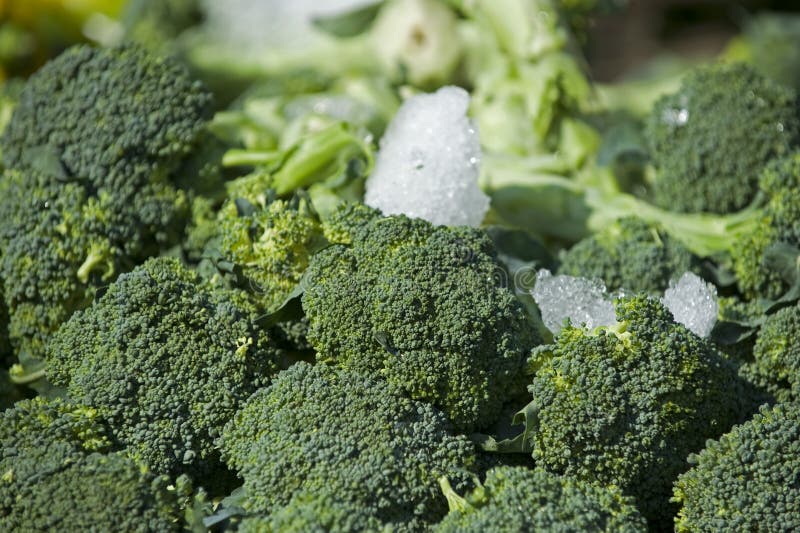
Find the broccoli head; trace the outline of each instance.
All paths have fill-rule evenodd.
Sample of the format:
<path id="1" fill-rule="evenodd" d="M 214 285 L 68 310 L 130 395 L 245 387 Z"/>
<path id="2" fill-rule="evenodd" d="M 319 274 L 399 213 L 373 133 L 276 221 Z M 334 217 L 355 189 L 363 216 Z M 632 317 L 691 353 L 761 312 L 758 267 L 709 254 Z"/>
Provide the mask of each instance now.
<path id="1" fill-rule="evenodd" d="M 412 398 L 429 402 L 446 413 L 458 429 L 465 431 L 493 424 L 503 405 L 520 390 L 525 353 L 536 343 L 536 329 L 506 283 L 506 276 L 489 237 L 482 231 L 464 227 L 436 227 L 423 220 L 395 216 L 379 217 L 353 231 L 352 245 L 332 245 L 313 256 L 308 270 L 302 302 L 310 324 L 307 338 L 319 353 L 318 360 L 359 371 L 376 373 L 408 393 Z"/>
<path id="2" fill-rule="evenodd" d="M 521 437 L 523 449 L 530 449 L 537 465 L 553 472 L 607 485 L 614 485 L 636 498 L 640 509 L 654 528 L 670 523 L 674 513 L 668 504 L 673 481 L 685 468 L 685 458 L 691 452 L 702 449 L 705 439 L 717 436 L 750 413 L 749 392 L 737 379 L 735 367 L 724 360 L 711 343 L 695 335 L 682 325 L 675 323 L 670 311 L 659 301 L 642 294 L 620 299 L 616 306 L 618 324 L 589 331 L 581 327 L 566 326 L 557 336 L 553 345 L 534 350 L 529 365 L 534 374 L 529 390 L 534 399 L 520 414 L 527 424 Z"/>
<path id="3" fill-rule="evenodd" d="M 450 503 L 451 512 L 432 530 L 437 533 L 454 532 L 497 533 L 511 533 L 523 531 L 584 531 L 609 532 L 646 532 L 645 521 L 633 504 L 632 498 L 625 497 L 617 487 L 604 487 L 575 479 L 556 475 L 541 469 L 529 469 L 522 467 L 499 467 L 488 471 L 484 484 L 465 497 L 460 497 L 451 488 L 446 477 L 441 480 L 442 488 Z"/>
<path id="4" fill-rule="evenodd" d="M 240 523 L 237 530 L 240 533 L 346 533 L 357 531 L 369 531 L 379 533 L 390 533 L 394 530 L 388 525 L 383 523 L 362 506 L 339 498 L 331 490 L 321 489 L 314 492 L 300 492 L 294 496 L 288 504 L 267 516 L 263 515 L 246 517 Z"/>
<path id="5" fill-rule="evenodd" d="M 154 472 L 174 475 L 185 473 L 199 478 L 221 471 L 214 440 L 245 399 L 268 380 L 275 371 L 279 353 L 252 319 L 252 312 L 231 302 L 225 293 L 209 290 L 196 273 L 187 270 L 174 258 L 156 258 L 119 277 L 92 306 L 73 315 L 54 335 L 47 347 L 47 376 L 54 385 L 65 387 L 72 399 L 97 408 L 111 423 L 113 437 Z"/>
<path id="6" fill-rule="evenodd" d="M 795 304 L 781 309 L 774 313 L 766 316 L 758 331 L 752 351 L 752 358 L 746 360 L 741 369 L 742 376 L 769 391 L 780 401 L 789 401 L 800 398 L 800 345 L 797 341 L 800 336 L 800 305 Z"/>
<path id="7" fill-rule="evenodd" d="M 65 319 L 91 301 L 96 289 L 179 240 L 190 211 L 188 195 L 173 184 L 173 173 L 200 138 L 210 112 L 211 95 L 180 66 L 132 46 L 104 49 L 82 46 L 71 48 L 41 69 L 26 82 L 17 105 L 0 139 L 5 174 L 0 179 L 0 250 L 10 318 L 10 337 L 21 360 L 41 360 L 44 343 Z M 35 376 L 35 367 L 25 371 Z"/>
<path id="8" fill-rule="evenodd" d="M 770 407 L 765 406 L 749 421 L 737 426 L 717 440 L 708 442 L 704 450 L 688 457 L 692 468 L 680 476 L 675 485 L 674 500 L 682 506 L 675 522 L 675 530 L 680 532 L 709 531 L 795 531 L 800 529 L 800 406 L 796 403 L 786 403 Z"/>
<path id="9" fill-rule="evenodd" d="M 181 500 L 171 486 L 171 480 L 166 476 L 155 476 L 120 452 L 108 455 L 94 454 L 64 464 L 51 471 L 41 473 L 34 479 L 22 484 L 17 493 L 15 504 L 8 515 L 0 518 L 0 526 L 7 531 L 85 531 L 176 532 L 185 531 Z"/>
<path id="10" fill-rule="evenodd" d="M 319 221 L 308 198 L 300 194 L 286 200 L 276 198 L 273 190 L 268 188 L 266 175 L 258 173 L 235 180 L 229 187 L 229 198 L 222 207 L 216 221 L 216 236 L 211 246 L 216 248 L 215 253 L 228 269 L 232 268 L 238 286 L 250 293 L 258 307 L 267 312 L 274 311 L 286 301 L 298 286 L 312 255 L 324 241 Z"/>
<path id="11" fill-rule="evenodd" d="M 303 505 L 299 494 L 316 495 L 327 490 L 338 501 L 337 506 L 356 505 L 363 509 L 357 520 L 376 520 L 403 530 L 417 530 L 439 520 L 446 512 L 446 503 L 438 492 L 437 478 L 443 475 L 452 476 L 461 487 L 467 480 L 475 459 L 474 445 L 465 437 L 453 435 L 447 417 L 429 405 L 409 399 L 395 388 L 379 379 L 319 363 L 315 365 L 301 362 L 278 374 L 271 385 L 256 392 L 223 430 L 220 445 L 224 460 L 243 477 L 246 496 L 243 506 L 250 514 L 269 514 L 291 505 Z M 341 520 L 336 508 L 313 520 Z M 321 501 L 305 507 L 310 513 L 322 512 Z"/>
<path id="12" fill-rule="evenodd" d="M 128 45 L 107 49 L 78 46 L 69 49 L 37 71 L 27 82 L 13 115 L 0 141 L 6 166 L 12 168 L 37 169 L 63 181 L 77 181 L 99 191 L 107 191 L 122 210 L 131 210 L 128 202 L 140 195 L 142 190 L 160 185 L 193 148 L 211 113 L 211 95 L 200 83 L 192 80 L 183 67 L 171 61 L 154 56 L 137 46 Z M 162 218 L 159 213 L 142 213 L 143 217 Z"/>
<path id="13" fill-rule="evenodd" d="M 759 172 L 769 160 L 788 154 L 800 138 L 800 119 L 796 113 L 797 97 L 792 89 L 778 85 L 745 64 L 723 64 L 697 69 L 685 78 L 679 91 L 658 100 L 650 114 L 646 129 L 652 159 L 658 174 L 654 184 L 654 200 L 659 206 L 675 211 L 729 213 L 747 206 L 757 194 Z"/>
<path id="14" fill-rule="evenodd" d="M 55 471 L 93 452 L 105 452 L 111 450 L 112 442 L 107 428 L 96 409 L 59 399 L 51 400 L 38 397 L 19 401 L 12 407 L 0 413 L 0 524 L 11 514 L 16 504 L 18 494 L 26 484 L 34 483 L 37 477 Z M 3 528 L 8 531 L 13 529 Z"/>
<path id="15" fill-rule="evenodd" d="M 747 296 L 774 299 L 783 294 L 796 280 L 790 279 L 797 273 L 797 259 L 800 255 L 800 151 L 776 160 L 765 166 L 759 178 L 759 187 L 765 197 L 764 203 L 757 213 L 759 223 L 735 241 L 735 250 L 732 254 L 732 265 L 741 291 Z"/>
<path id="16" fill-rule="evenodd" d="M 743 36 L 743 41 L 745 56 L 751 65 L 765 75 L 776 81 L 796 90 L 800 88 L 800 17 L 796 14 L 785 12 L 760 12 L 754 14 L 747 20 Z"/>
<path id="17" fill-rule="evenodd" d="M 671 279 L 678 279 L 686 271 L 697 271 L 700 261 L 681 243 L 658 227 L 635 217 L 627 217 L 618 220 L 601 231 L 577 243 L 560 256 L 559 274 L 601 280 L 610 291 L 622 289 L 635 292 L 661 293 L 668 288 Z"/>

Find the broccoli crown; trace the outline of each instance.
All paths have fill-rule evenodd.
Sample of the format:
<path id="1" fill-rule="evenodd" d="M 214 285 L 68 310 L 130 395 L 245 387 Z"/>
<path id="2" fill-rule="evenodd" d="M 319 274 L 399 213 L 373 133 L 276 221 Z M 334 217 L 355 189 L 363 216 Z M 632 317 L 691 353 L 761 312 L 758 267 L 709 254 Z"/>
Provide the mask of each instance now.
<path id="1" fill-rule="evenodd" d="M 107 49 L 78 46 L 70 48 L 32 75 L 23 91 L 17 108 L 0 141 L 7 167 L 46 170 L 62 180 L 86 182 L 94 189 L 112 191 L 117 205 L 122 207 L 155 179 L 165 177 L 193 147 L 211 111 L 211 95 L 200 83 L 192 80 L 184 68 L 176 63 L 153 56 L 138 46 L 128 45 Z"/>
<path id="2" fill-rule="evenodd" d="M 744 39 L 749 51 L 749 63 L 760 72 L 778 82 L 795 89 L 800 89 L 800 18 L 796 14 L 786 13 L 772 13 L 762 12 L 753 15 L 747 22 L 744 34 Z"/>
<path id="3" fill-rule="evenodd" d="M 601 280 L 610 291 L 622 289 L 635 292 L 662 293 L 668 286 L 671 279 L 678 279 L 686 271 L 696 271 L 699 266 L 697 258 L 678 241 L 659 228 L 635 217 L 627 217 L 619 220 L 597 233 L 580 241 L 562 255 L 558 274 Z"/>
<path id="4" fill-rule="evenodd" d="M 203 14 L 200 0 L 133 0 L 126 3 L 122 18 L 127 39 L 140 44 L 154 50 L 168 50 L 175 45 L 174 40 L 185 30 L 202 22 Z"/>
<path id="5" fill-rule="evenodd" d="M 540 469 L 502 466 L 490 470 L 483 485 L 464 498 L 453 493 L 446 481 L 442 482 L 445 493 L 451 503 L 451 512 L 432 530 L 437 533 L 460 532 L 512 533 L 523 531 L 545 531 L 566 532 L 570 531 L 639 532 L 647 531 L 645 521 L 633 504 L 633 500 L 625 496 L 615 487 L 603 487 L 568 477 L 559 476 Z"/>
<path id="6" fill-rule="evenodd" d="M 525 410 L 533 414 L 527 417 L 530 446 L 537 465 L 557 473 L 619 487 L 626 493 L 636 497 L 642 512 L 654 526 L 671 523 L 672 515 L 668 504 L 672 482 L 685 468 L 685 458 L 691 452 L 701 449 L 705 440 L 724 432 L 745 415 L 748 397 L 736 378 L 736 369 L 722 358 L 711 343 L 695 335 L 682 325 L 675 323 L 669 310 L 659 301 L 642 294 L 620 299 L 616 306 L 618 324 L 590 331 L 570 326 L 563 328 L 552 346 L 535 351 L 530 363 L 535 373 L 529 389 L 534 399 Z"/>
<path id="7" fill-rule="evenodd" d="M 88 197 L 86 189 L 77 184 L 69 183 L 56 185 L 39 173 L 7 170 L 0 179 L 0 227 L 0 276 L 5 282 L 4 303 L 9 312 L 9 336 L 18 353 L 40 356 L 47 338 L 75 311 L 89 304 L 97 286 L 106 283 L 127 265 L 124 253 L 103 229 L 113 212 L 97 197 Z"/>
<path id="8" fill-rule="evenodd" d="M 63 464 L 49 471 L 39 473 L 36 478 L 21 484 L 15 498 L 15 503 L 9 514 L 0 518 L 0 526 L 7 531 L 82 531 L 177 532 L 184 530 L 180 503 L 174 491 L 169 489 L 170 479 L 166 476 L 155 476 L 121 453 L 114 453 L 109 455 L 93 454 Z"/>
<path id="9" fill-rule="evenodd" d="M 64 387 L 74 400 L 96 407 L 111 423 L 113 436 L 153 471 L 173 475 L 181 473 L 203 476 L 219 470 L 218 453 L 212 444 L 224 425 L 248 396 L 267 381 L 276 368 L 278 353 L 251 319 L 251 313 L 205 287 L 197 275 L 181 266 L 175 258 L 156 258 L 119 277 L 92 306 L 73 315 L 53 337 L 47 347 L 47 375 L 53 384 Z"/>
<path id="10" fill-rule="evenodd" d="M 741 370 L 743 376 L 772 393 L 778 400 L 787 401 L 800 397 L 800 345 L 797 341 L 800 336 L 800 304 L 781 309 L 773 314 L 768 315 L 759 330 L 754 344 L 752 360 L 746 361 Z"/>
<path id="11" fill-rule="evenodd" d="M 66 465 L 93 452 L 104 452 L 111 449 L 111 441 L 106 427 L 96 409 L 58 399 L 52 401 L 39 397 L 19 401 L 12 407 L 0 413 L 0 525 L 12 511 L 17 502 L 17 494 L 27 484 L 34 483 L 39 476 L 58 471 Z M 2 528 L 8 532 L 14 529 Z"/>
<path id="12" fill-rule="evenodd" d="M 527 352 L 536 342 L 536 333 L 522 306 L 505 284 L 506 276 L 490 240 L 484 232 L 464 227 L 436 227 L 423 220 L 395 216 L 377 219 L 353 231 L 353 245 L 333 245 L 314 255 L 309 267 L 302 303 L 310 322 L 308 338 L 319 353 L 318 360 L 365 372 L 379 373 L 383 378 L 407 392 L 412 398 L 429 402 L 445 412 L 460 431 L 483 427 L 495 421 L 504 403 L 522 387 L 521 367 Z"/>
<path id="13" fill-rule="evenodd" d="M 179 520 L 182 514 L 175 491 L 168 491 L 169 480 L 165 477 L 156 477 L 120 453 L 101 455 L 112 450 L 112 442 L 108 430 L 95 409 L 59 399 L 49 400 L 38 398 L 20 401 L 0 415 L 0 528 L 4 531 L 72 531 L 95 530 L 150 531 L 180 531 Z"/>
<path id="14" fill-rule="evenodd" d="M 748 297 L 776 298 L 785 292 L 788 287 L 788 281 L 779 270 L 765 261 L 766 255 L 777 246 L 787 246 L 791 248 L 800 248 L 800 151 L 776 160 L 765 166 L 759 177 L 759 187 L 766 199 L 764 204 L 759 211 L 760 223 L 756 225 L 753 230 L 745 233 L 735 242 L 735 250 L 732 254 L 733 266 L 740 290 Z M 800 251 L 794 251 L 796 256 Z"/>
<path id="15" fill-rule="evenodd" d="M 221 259 L 232 265 L 239 285 L 247 291 L 262 310 L 269 312 L 278 309 L 297 287 L 309 263 L 310 257 L 323 241 L 320 224 L 308 198 L 299 195 L 287 200 L 276 199 L 272 190 L 258 186 L 264 183 L 257 174 L 229 188 L 229 199 L 222 208 L 217 219 L 217 235 L 215 243 Z"/>
<path id="16" fill-rule="evenodd" d="M 9 169 L 0 180 L 0 244 L 2 274 L 8 288 L 5 297 L 10 313 L 10 337 L 21 358 L 40 359 L 45 341 L 67 317 L 90 302 L 97 288 L 178 240 L 189 215 L 188 195 L 170 182 L 171 174 L 199 138 L 210 110 L 211 94 L 191 79 L 183 68 L 131 46 L 103 50 L 82 46 L 69 49 L 27 80 L 13 114 L 0 139 L 4 167 Z"/>
<path id="17" fill-rule="evenodd" d="M 474 445 L 465 437 L 452 435 L 448 419 L 432 406 L 406 398 L 395 388 L 381 380 L 322 364 L 312 365 L 301 362 L 278 374 L 272 384 L 256 392 L 224 429 L 220 445 L 225 461 L 240 473 L 247 496 L 244 506 L 251 513 L 271 513 L 289 505 L 297 494 L 329 491 L 343 504 L 360 506 L 364 510 L 359 520 L 367 520 L 365 513 L 381 522 L 405 530 L 415 530 L 439 520 L 446 512 L 446 505 L 438 490 L 437 477 L 451 475 L 461 485 L 475 461 Z"/>
<path id="18" fill-rule="evenodd" d="M 728 213 L 744 208 L 756 196 L 759 172 L 770 159 L 787 154 L 796 143 L 800 134 L 800 123 L 796 111 L 796 96 L 793 90 L 779 85 L 757 73 L 751 66 L 736 64 L 723 64 L 697 69 L 686 77 L 677 93 L 662 97 L 654 106 L 648 119 L 646 131 L 653 161 L 659 173 L 654 185 L 654 200 L 658 205 L 674 211 Z"/>
<path id="19" fill-rule="evenodd" d="M 323 229 L 325 238 L 331 243 L 348 244 L 352 244 L 353 239 L 352 235 L 354 231 L 369 224 L 376 219 L 381 217 L 381 212 L 362 203 L 344 202 L 336 207 L 323 221 Z"/>
<path id="20" fill-rule="evenodd" d="M 348 501 L 344 501 L 328 490 L 322 489 L 313 493 L 307 492 L 298 492 L 286 506 L 280 508 L 269 515 L 250 516 L 243 519 L 236 530 L 240 533 L 347 533 L 357 531 L 366 531 L 391 533 L 391 526 L 384 524 L 363 507 Z"/>
<path id="21" fill-rule="evenodd" d="M 682 506 L 676 521 L 676 531 L 795 531 L 800 529 L 800 406 L 796 403 L 785 403 L 770 407 L 764 406 L 752 419 L 736 427 L 716 441 L 709 441 L 704 450 L 689 457 L 692 468 L 680 476 L 675 485 L 675 500 Z"/>

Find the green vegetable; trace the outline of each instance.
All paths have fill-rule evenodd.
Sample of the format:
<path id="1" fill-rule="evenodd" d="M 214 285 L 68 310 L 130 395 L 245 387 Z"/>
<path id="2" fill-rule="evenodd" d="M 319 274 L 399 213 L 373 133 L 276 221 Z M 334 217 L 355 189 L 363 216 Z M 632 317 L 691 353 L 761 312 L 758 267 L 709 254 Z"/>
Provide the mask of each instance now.
<path id="1" fill-rule="evenodd" d="M 318 361 L 380 376 L 415 399 L 429 402 L 445 412 L 459 430 L 467 431 L 488 426 L 500 412 L 504 403 L 522 390 L 521 369 L 526 352 L 537 343 L 534 326 L 508 286 L 508 280 L 488 236 L 483 231 L 462 227 L 433 226 L 422 220 L 397 216 L 378 218 L 353 230 L 352 245 L 333 245 L 312 256 L 302 301 L 310 323 L 308 339 L 318 352 Z"/>
<path id="2" fill-rule="evenodd" d="M 800 121 L 796 113 L 797 97 L 794 92 L 767 79 L 745 64 L 723 65 L 695 69 L 684 80 L 679 91 L 657 101 L 649 115 L 646 131 L 657 175 L 654 184 L 654 200 L 660 207 L 680 212 L 701 212 L 730 213 L 746 207 L 754 198 L 758 189 L 758 176 L 769 160 L 786 155 L 800 142 Z"/>
<path id="3" fill-rule="evenodd" d="M 613 224 L 576 244 L 560 256 L 559 274 L 600 279 L 610 292 L 622 289 L 634 292 L 663 293 L 672 279 L 677 280 L 684 272 L 699 270 L 699 261 L 678 241 L 655 225 L 650 225 L 637 218 L 621 218 Z"/>
<path id="4" fill-rule="evenodd" d="M 252 310 L 238 306 L 224 291 L 208 289 L 197 274 L 184 268 L 174 259 L 159 258 L 149 260 L 129 273 L 124 274 L 90 307 L 73 315 L 54 336 L 47 348 L 47 377 L 56 385 L 65 387 L 71 398 L 95 407 L 110 421 L 113 438 L 127 447 L 132 455 L 155 472 L 173 475 L 186 473 L 211 485 L 225 485 L 227 480 L 214 444 L 222 427 L 234 414 L 248 396 L 267 383 L 277 368 L 280 353 L 270 343 L 268 332 L 261 330 L 252 320 Z"/>
<path id="5" fill-rule="evenodd" d="M 772 407 L 765 407 L 749 421 L 737 426 L 718 440 L 708 442 L 704 450 L 689 457 L 692 468 L 680 476 L 676 482 L 674 500 L 682 507 L 675 521 L 675 530 L 680 532 L 733 530 L 792 531 L 800 527 L 800 490 L 798 486 L 798 460 L 800 449 L 800 409 L 796 403 L 785 403 Z"/>
<path id="6" fill-rule="evenodd" d="M 348 517 L 342 513 L 348 504 L 362 510 L 353 520 L 369 523 L 379 522 L 403 530 L 419 530 L 438 521 L 446 512 L 446 504 L 438 492 L 437 478 L 443 475 L 451 476 L 460 488 L 470 477 L 468 472 L 475 462 L 474 446 L 466 437 L 454 435 L 446 417 L 430 405 L 409 399 L 394 387 L 380 379 L 318 363 L 313 366 L 301 362 L 280 373 L 271 385 L 256 392 L 223 430 L 220 445 L 224 459 L 244 480 L 243 508 L 250 514 L 278 514 L 275 521 L 294 514 L 296 521 L 311 505 L 312 522 L 330 523 L 332 528 L 342 531 Z M 322 514 L 325 498 L 333 498 L 338 503 Z"/>
<path id="7" fill-rule="evenodd" d="M 640 515 L 631 498 L 625 496 L 615 487 L 602 487 L 567 477 L 559 476 L 540 469 L 529 469 L 521 467 L 499 467 L 489 471 L 483 484 L 465 497 L 460 497 L 454 492 L 446 478 L 441 479 L 443 491 L 450 505 L 450 514 L 432 529 L 435 533 L 460 532 L 512 533 L 522 531 L 574 531 L 637 532 L 646 531 L 644 518 Z"/>
<path id="8" fill-rule="evenodd" d="M 556 337 L 553 345 L 534 350 L 529 365 L 533 375 L 529 391 L 534 400 L 518 414 L 518 421 L 526 423 L 524 432 L 513 440 L 497 443 L 490 440 L 487 445 L 510 451 L 530 451 L 537 465 L 552 472 L 590 482 L 617 486 L 626 494 L 635 497 L 639 508 L 652 528 L 662 528 L 671 522 L 675 510 L 669 504 L 672 482 L 686 468 L 685 459 L 688 453 L 701 450 L 706 439 L 717 436 L 749 415 L 758 396 L 736 377 L 736 368 L 724 360 L 714 346 L 673 321 L 671 314 L 659 301 L 641 294 L 619 300 L 616 307 L 618 324 L 590 331 L 574 326 L 565 327 Z"/>

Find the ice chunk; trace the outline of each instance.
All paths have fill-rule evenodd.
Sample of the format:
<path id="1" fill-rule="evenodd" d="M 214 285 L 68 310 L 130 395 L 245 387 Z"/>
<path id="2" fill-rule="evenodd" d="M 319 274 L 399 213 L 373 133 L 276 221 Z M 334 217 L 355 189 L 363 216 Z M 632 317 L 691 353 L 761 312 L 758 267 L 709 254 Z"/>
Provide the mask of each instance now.
<path id="1" fill-rule="evenodd" d="M 476 125 L 466 115 L 469 102 L 469 94 L 461 88 L 446 86 L 431 94 L 422 94 L 412 97 L 403 104 L 382 138 L 374 169 L 366 184 L 365 203 L 388 214 L 404 214 L 411 217 L 421 218 L 438 225 L 456 225 L 479 226 L 489 208 L 489 198 L 479 189 L 478 182 L 481 153 Z"/>
<path id="2" fill-rule="evenodd" d="M 676 322 L 682 324 L 700 337 L 708 337 L 716 323 L 718 312 L 717 291 L 713 284 L 708 283 L 694 273 L 685 272 L 677 282 L 671 280 L 669 288 L 665 291 L 662 301 L 671 312 Z"/>
<path id="3" fill-rule="evenodd" d="M 591 329 L 601 326 L 609 326 L 616 323 L 616 316 L 611 296 L 601 281 L 563 275 L 553 276 L 547 269 L 542 269 L 537 274 L 536 283 L 531 293 L 541 312 L 544 324 L 554 334 L 559 332 L 563 326 L 565 319 L 569 319 L 571 324 L 575 326 L 585 325 L 586 328 Z"/>

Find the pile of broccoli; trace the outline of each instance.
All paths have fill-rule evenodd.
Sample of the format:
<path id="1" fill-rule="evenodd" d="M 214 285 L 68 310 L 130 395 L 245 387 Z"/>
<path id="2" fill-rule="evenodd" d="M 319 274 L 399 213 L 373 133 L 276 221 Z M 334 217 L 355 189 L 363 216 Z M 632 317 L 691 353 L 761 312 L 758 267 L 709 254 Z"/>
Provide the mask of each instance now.
<path id="1" fill-rule="evenodd" d="M 291 29 L 298 14 L 276 3 L 136 0 L 102 15 L 106 38 L 68 47 L 25 78 L 4 80 L 0 54 L 0 531 L 432 532 L 797 530 L 800 526 L 800 130 L 797 47 L 775 46 L 798 40 L 800 21 L 761 14 L 716 61 L 685 68 L 681 76 L 607 85 L 590 82 L 582 58 L 594 17 L 626 4 L 596 0 L 392 0 L 330 13 L 311 2 L 296 2 L 307 18 L 294 48 L 281 51 L 271 35 L 247 34 L 241 8 L 256 22 L 265 5 Z M 380 140 L 405 101 L 448 84 L 470 91 L 469 134 L 480 136 L 481 154 L 468 163 L 492 205 L 479 227 L 438 225 L 403 213 L 389 215 L 363 201 L 374 164 L 389 140 Z M 569 319 L 551 332 L 542 317 L 554 307 L 584 306 L 557 293 L 533 300 L 543 270 L 602 289 L 611 319 L 596 327 Z M 674 309 L 676 282 L 688 274 L 702 278 L 717 315 L 715 328 L 702 337 Z M 420 171 L 426 162 L 411 138 L 408 165 L 398 176 Z M 688 292 L 680 303 L 692 313 L 707 309 Z"/>

